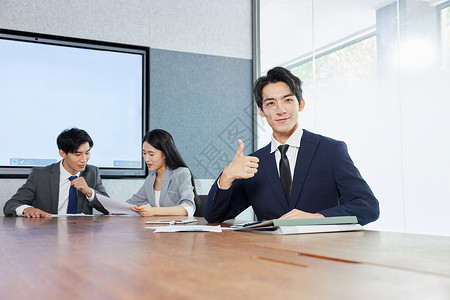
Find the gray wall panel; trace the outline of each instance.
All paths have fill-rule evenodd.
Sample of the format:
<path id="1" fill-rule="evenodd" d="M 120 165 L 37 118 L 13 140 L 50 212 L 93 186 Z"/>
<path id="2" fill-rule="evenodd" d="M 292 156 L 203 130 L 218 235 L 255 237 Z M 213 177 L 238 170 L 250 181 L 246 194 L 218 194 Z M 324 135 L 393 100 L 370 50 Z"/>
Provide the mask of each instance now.
<path id="1" fill-rule="evenodd" d="M 100 0 L 79 0 L 75 1 L 65 0 L 0 0 L 0 28 L 18 30 L 73 37 L 147 46 L 154 48 L 195 53 L 248 59 L 252 59 L 252 0 L 170 0 L 132 0 L 122 1 Z"/>
<path id="2" fill-rule="evenodd" d="M 19 30 L 24 31 L 30 31 L 32 32 L 36 30 L 36 0 L 23 0 L 19 1 L 15 0 L 0 0 L 0 28 L 9 29 Z"/>
<path id="3" fill-rule="evenodd" d="M 36 16 L 38 32 L 67 36 L 123 43 L 148 46 L 149 28 L 148 12 L 149 8 L 148 0 L 118 1 L 103 0 L 89 1 L 85 0 L 77 1 L 45 0 L 47 1 L 39 1 Z"/>
<path id="4" fill-rule="evenodd" d="M 151 0 L 149 13 L 150 31 L 150 47 L 154 48 L 195 53 L 252 59 L 252 0 L 188 0 Z"/>
<path id="5" fill-rule="evenodd" d="M 161 128 L 167 130 L 172 134 L 181 153 L 196 178 L 208 179 L 217 177 L 220 172 L 232 159 L 237 149 L 237 138 L 241 138 L 245 143 L 244 153 L 249 154 L 252 150 L 252 99 L 251 95 L 252 77 L 252 60 L 221 57 L 155 49 L 151 49 L 150 58 L 150 129 Z"/>

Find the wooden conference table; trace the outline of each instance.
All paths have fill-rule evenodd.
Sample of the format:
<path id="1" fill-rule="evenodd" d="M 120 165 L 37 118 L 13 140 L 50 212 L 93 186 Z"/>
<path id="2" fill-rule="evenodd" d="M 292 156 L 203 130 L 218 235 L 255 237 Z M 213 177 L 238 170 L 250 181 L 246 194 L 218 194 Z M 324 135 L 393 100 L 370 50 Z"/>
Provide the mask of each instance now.
<path id="1" fill-rule="evenodd" d="M 27 298 L 48 299 L 450 299 L 450 237 L 445 237 L 369 231 L 327 233 L 281 236 L 225 230 L 220 233 L 201 232 L 155 233 L 150 229 L 144 229 L 145 222 L 153 218 L 122 216 L 86 216 L 82 217 L 61 217 L 34 219 L 0 217 L 0 299 L 23 299 Z M 199 219 L 199 224 L 207 224 L 203 219 Z"/>

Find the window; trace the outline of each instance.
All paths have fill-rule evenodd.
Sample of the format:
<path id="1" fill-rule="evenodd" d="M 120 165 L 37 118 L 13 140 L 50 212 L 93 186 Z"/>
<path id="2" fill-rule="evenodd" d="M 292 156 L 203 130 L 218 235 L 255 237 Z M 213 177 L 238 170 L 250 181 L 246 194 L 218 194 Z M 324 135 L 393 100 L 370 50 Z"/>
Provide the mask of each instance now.
<path id="1" fill-rule="evenodd" d="M 350 88 L 354 86 L 356 82 L 364 81 L 370 79 L 376 72 L 376 36 L 374 35 L 362 40 L 350 43 L 342 47 L 337 47 L 332 50 L 317 56 L 314 61 L 313 57 L 304 60 L 290 67 L 291 72 L 303 80 L 305 90 L 313 86 L 319 90 L 330 85 L 339 86 L 342 88 Z"/>
<path id="2" fill-rule="evenodd" d="M 447 7 L 442 9 L 441 12 L 441 31 L 442 47 L 443 67 L 448 71 L 450 68 L 450 6 Z"/>

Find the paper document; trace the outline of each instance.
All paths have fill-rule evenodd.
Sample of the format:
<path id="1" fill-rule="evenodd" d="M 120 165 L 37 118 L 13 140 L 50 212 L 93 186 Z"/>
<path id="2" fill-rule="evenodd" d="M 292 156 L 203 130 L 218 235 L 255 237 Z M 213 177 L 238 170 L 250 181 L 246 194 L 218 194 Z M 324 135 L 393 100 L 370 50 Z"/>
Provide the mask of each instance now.
<path id="1" fill-rule="evenodd" d="M 197 222 L 197 219 L 187 219 L 185 220 L 169 220 L 147 221 L 144 223 L 149 224 L 167 224 L 171 225 L 180 224 L 194 223 Z"/>
<path id="2" fill-rule="evenodd" d="M 122 201 L 110 198 L 106 196 L 96 193 L 97 198 L 99 201 L 110 214 L 120 214 L 135 215 L 139 215 L 130 209 L 133 205 L 130 204 L 124 201 Z"/>
<path id="3" fill-rule="evenodd" d="M 341 224 L 339 225 L 317 225 L 295 226 L 275 226 L 254 228 L 250 229 L 242 230 L 240 231 L 245 231 L 261 233 L 272 234 L 297 234 L 316 233 L 339 232 L 346 231 L 350 231 L 365 230 L 360 224 Z"/>
<path id="4" fill-rule="evenodd" d="M 336 217 L 314 218 L 288 219 L 275 219 L 264 221 L 248 222 L 250 223 L 239 224 L 231 226 L 234 230 L 243 230 L 247 229 L 264 227 L 273 226 L 300 226 L 323 225 L 350 224 L 357 224 L 357 218 L 354 216 L 340 216 Z"/>
<path id="5" fill-rule="evenodd" d="M 92 214 L 77 213 L 75 214 L 53 214 L 52 217 L 56 217 L 69 216 L 95 216 Z"/>
<path id="6" fill-rule="evenodd" d="M 151 227 L 146 227 L 144 228 L 153 229 L 157 229 L 153 232 L 155 233 L 168 232 L 222 232 L 222 229 L 220 225 L 215 226 L 199 225 L 169 225 L 171 226 Z"/>

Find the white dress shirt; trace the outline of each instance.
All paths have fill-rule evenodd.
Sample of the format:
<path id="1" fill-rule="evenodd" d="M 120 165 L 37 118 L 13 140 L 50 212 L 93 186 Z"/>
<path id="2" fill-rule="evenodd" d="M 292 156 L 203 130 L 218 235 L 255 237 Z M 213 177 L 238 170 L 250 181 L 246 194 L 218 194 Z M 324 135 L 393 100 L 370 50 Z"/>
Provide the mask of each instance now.
<path id="1" fill-rule="evenodd" d="M 74 175 L 70 174 L 63 166 L 62 161 L 60 163 L 60 180 L 59 193 L 58 210 L 58 214 L 67 214 L 68 203 L 69 197 L 69 192 L 71 184 L 71 181 L 68 179 L 72 176 L 76 176 L 78 177 L 80 176 L 80 172 L 78 172 Z M 91 197 L 85 197 L 89 200 L 87 201 L 91 201 L 94 199 L 95 195 L 95 191 L 91 187 L 92 193 Z"/>
<path id="2" fill-rule="evenodd" d="M 70 174 L 63 166 L 62 161 L 60 163 L 60 170 L 59 189 L 58 214 L 67 214 L 68 203 L 69 197 L 69 192 L 71 184 L 69 177 L 74 176 L 79 177 L 80 173 L 81 172 L 79 172 L 74 175 Z"/>
<path id="3" fill-rule="evenodd" d="M 299 127 L 298 127 L 285 143 L 285 145 L 289 145 L 286 155 L 288 159 L 290 168 L 292 181 L 293 180 L 295 167 L 299 148 L 300 148 L 301 139 L 303 134 L 303 130 Z M 275 153 L 275 157 L 277 169 L 279 175 L 279 163 L 281 158 L 281 154 L 278 147 L 282 144 L 276 140 L 272 134 L 271 149 L 270 153 Z"/>
<path id="4" fill-rule="evenodd" d="M 156 207 L 160 207 L 160 197 L 161 191 L 154 190 L 155 197 L 155 201 Z"/>
<path id="5" fill-rule="evenodd" d="M 187 212 L 188 217 L 192 217 L 194 215 L 194 211 L 192 207 L 186 203 L 182 203 L 177 206 L 179 206 L 183 207 Z M 161 207 L 160 203 L 160 199 L 161 191 L 154 190 L 155 201 L 156 207 Z M 147 205 L 151 207 L 150 203 L 149 205 L 148 203 Z"/>
<path id="6" fill-rule="evenodd" d="M 289 163 L 291 173 L 291 177 L 293 181 L 295 167 L 297 158 L 298 151 L 300 147 L 301 140 L 303 133 L 303 131 L 299 126 L 294 132 L 288 139 L 285 144 L 290 145 L 286 153 Z M 270 153 L 275 152 L 275 157 L 278 174 L 279 176 L 279 163 L 281 158 L 281 154 L 278 147 L 282 144 L 276 140 L 272 134 L 271 149 Z M 221 188 L 219 184 L 220 178 L 216 181 L 219 188 Z"/>

